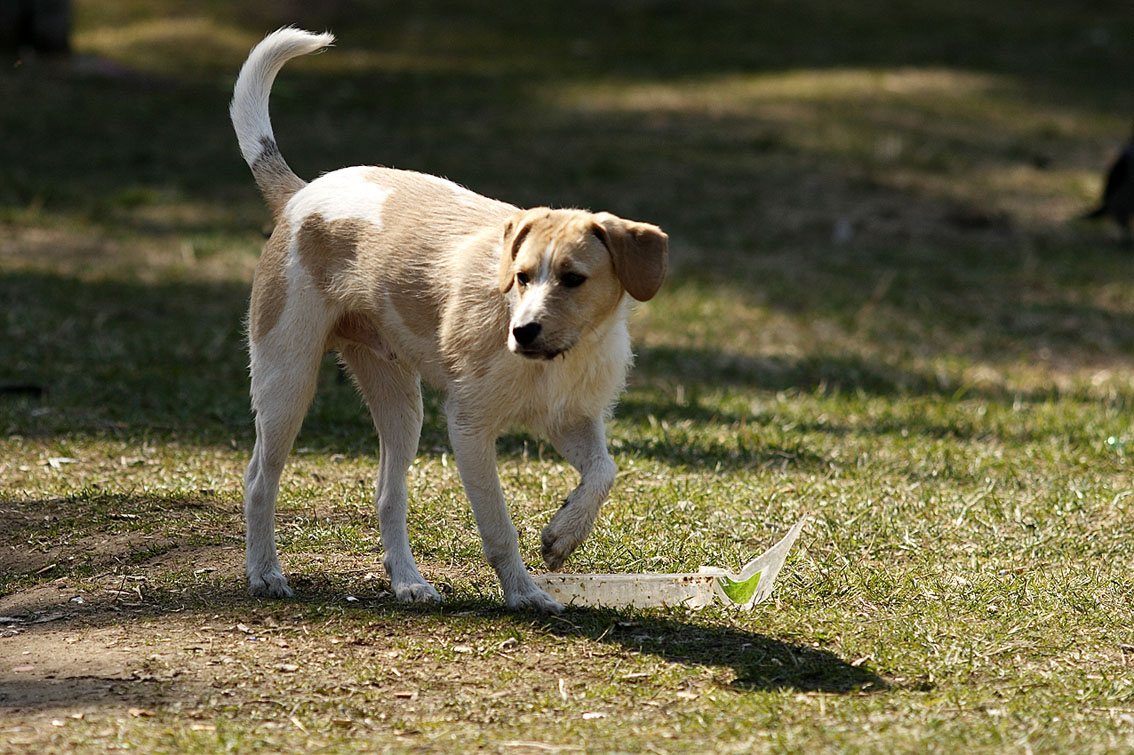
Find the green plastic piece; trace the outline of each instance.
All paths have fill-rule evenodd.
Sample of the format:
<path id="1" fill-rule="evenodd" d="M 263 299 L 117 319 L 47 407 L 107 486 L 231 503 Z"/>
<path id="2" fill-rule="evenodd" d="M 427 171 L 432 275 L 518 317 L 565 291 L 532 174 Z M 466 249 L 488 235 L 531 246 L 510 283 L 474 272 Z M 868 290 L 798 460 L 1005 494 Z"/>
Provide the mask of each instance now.
<path id="1" fill-rule="evenodd" d="M 761 572 L 757 571 L 754 575 L 744 581 L 736 582 L 724 576 L 718 577 L 719 583 L 723 592 L 735 603 L 743 605 L 752 599 L 760 579 Z"/>

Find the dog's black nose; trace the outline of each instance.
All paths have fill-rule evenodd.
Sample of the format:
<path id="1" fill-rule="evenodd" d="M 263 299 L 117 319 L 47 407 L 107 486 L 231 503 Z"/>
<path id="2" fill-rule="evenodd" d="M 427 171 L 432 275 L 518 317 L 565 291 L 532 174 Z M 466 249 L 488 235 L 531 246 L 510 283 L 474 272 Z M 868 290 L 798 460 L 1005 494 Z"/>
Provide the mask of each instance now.
<path id="1" fill-rule="evenodd" d="M 514 327 L 512 331 L 514 337 L 517 343 L 522 346 L 527 346 L 533 343 L 539 335 L 541 331 L 541 325 L 537 322 L 533 322 L 520 326 Z"/>

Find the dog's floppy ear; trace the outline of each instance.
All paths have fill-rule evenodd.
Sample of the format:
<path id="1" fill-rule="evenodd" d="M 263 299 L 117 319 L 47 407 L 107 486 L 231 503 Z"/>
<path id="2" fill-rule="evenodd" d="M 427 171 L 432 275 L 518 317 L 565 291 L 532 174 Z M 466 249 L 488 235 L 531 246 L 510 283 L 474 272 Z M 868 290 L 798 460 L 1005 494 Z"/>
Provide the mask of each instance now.
<path id="1" fill-rule="evenodd" d="M 528 217 L 529 212 L 516 213 L 505 225 L 502 239 L 498 278 L 498 286 L 501 293 L 506 293 L 511 289 L 514 279 L 512 267 L 518 251 L 519 247 L 532 227 Z"/>
<path id="2" fill-rule="evenodd" d="M 608 249 L 612 257 L 615 272 L 624 289 L 637 301 L 647 301 L 657 293 L 666 275 L 668 267 L 668 236 L 659 228 L 650 224 L 622 219 L 610 213 L 603 212 L 595 214 L 595 233 Z"/>

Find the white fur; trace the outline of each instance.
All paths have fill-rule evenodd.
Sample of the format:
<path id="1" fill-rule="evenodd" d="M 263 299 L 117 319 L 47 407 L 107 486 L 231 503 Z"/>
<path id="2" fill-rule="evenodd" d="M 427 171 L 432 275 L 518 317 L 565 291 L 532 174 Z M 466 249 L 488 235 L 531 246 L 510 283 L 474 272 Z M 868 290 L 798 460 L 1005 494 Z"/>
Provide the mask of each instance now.
<path id="1" fill-rule="evenodd" d="M 283 65 L 292 58 L 315 52 L 332 44 L 335 38 L 330 32 L 318 35 L 287 26 L 270 34 L 252 50 L 237 79 L 230 108 L 230 116 L 235 128 L 240 149 L 245 161 L 252 164 L 260 154 L 264 137 L 275 142 L 269 116 L 268 102 L 272 84 Z"/>
<path id="2" fill-rule="evenodd" d="M 365 220 L 380 229 L 382 225 L 382 208 L 393 190 L 370 181 L 363 180 L 363 174 L 370 169 L 365 166 L 338 169 L 311 183 L 307 190 L 296 193 L 286 207 L 286 216 L 294 222 L 301 223 L 305 218 L 318 214 L 328 221 L 347 219 Z"/>

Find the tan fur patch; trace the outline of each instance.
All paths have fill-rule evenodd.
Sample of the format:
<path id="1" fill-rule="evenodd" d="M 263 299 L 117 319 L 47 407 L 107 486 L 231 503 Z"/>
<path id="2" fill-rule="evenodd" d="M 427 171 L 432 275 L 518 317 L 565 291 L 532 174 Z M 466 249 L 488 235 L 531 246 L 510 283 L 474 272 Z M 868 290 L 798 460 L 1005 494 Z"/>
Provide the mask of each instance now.
<path id="1" fill-rule="evenodd" d="M 314 215 L 305 220 L 298 233 L 298 250 L 300 261 L 323 293 L 351 310 L 380 311 L 384 303 L 374 300 L 377 291 L 384 290 L 397 315 L 411 332 L 423 338 L 435 337 L 439 323 L 437 290 L 426 267 L 415 265 L 394 265 L 385 260 L 371 258 L 375 251 L 386 248 L 389 239 L 412 235 L 397 226 L 399 219 L 413 214 L 408 210 L 413 200 L 396 192 L 388 200 L 384 217 L 390 219 L 380 230 L 367 220 L 353 218 L 327 221 L 321 215 Z M 357 268 L 363 268 L 378 277 L 358 273 Z M 429 253 L 427 249 L 415 250 L 414 254 Z"/>
<path id="2" fill-rule="evenodd" d="M 301 226 L 297 235 L 297 248 L 300 262 L 312 277 L 318 289 L 329 296 L 337 281 L 353 264 L 369 224 L 356 219 L 350 219 L 328 222 L 319 213 L 308 217 Z"/>
<path id="3" fill-rule="evenodd" d="M 285 222 L 281 222 L 276 226 L 257 263 L 253 283 L 249 317 L 250 338 L 257 342 L 275 327 L 286 306 L 287 289 L 286 270 L 290 240 L 290 230 Z"/>
<path id="4" fill-rule="evenodd" d="M 332 330 L 332 339 L 339 339 L 367 346 L 373 351 L 386 359 L 394 359 L 396 356 L 385 340 L 376 324 L 368 317 L 359 313 L 347 313 L 340 317 Z"/>
<path id="5" fill-rule="evenodd" d="M 400 290 L 391 292 L 390 298 L 395 310 L 408 329 L 417 336 L 424 338 L 434 338 L 437 334 L 439 325 L 439 315 L 435 305 L 424 299 L 422 291 L 409 291 Z"/>
<path id="6" fill-rule="evenodd" d="M 274 140 L 264 136 L 261 140 L 261 153 L 250 166 L 253 176 L 275 218 L 279 218 L 291 196 L 307 184 L 293 172 L 284 160 Z"/>
<path id="7" fill-rule="evenodd" d="M 399 173 L 377 168 L 372 170 L 368 180 L 393 189 L 383 205 L 381 236 L 374 248 L 381 247 L 387 255 L 396 255 L 396 259 L 375 260 L 370 268 L 381 277 L 393 308 L 408 330 L 420 338 L 435 339 L 440 329 L 441 312 L 445 305 L 446 290 L 438 282 L 438 263 L 451 253 L 454 235 L 461 235 L 484 220 L 487 212 L 497 212 L 502 216 L 512 208 L 468 193 L 475 201 L 466 205 L 454 201 L 454 190 L 442 181 L 428 177 L 407 182 Z M 434 229 L 422 224 L 421 207 L 450 207 L 448 219 L 451 226 Z M 469 198 L 457 193 L 457 200 Z M 401 177 L 402 183 L 392 183 Z"/>

